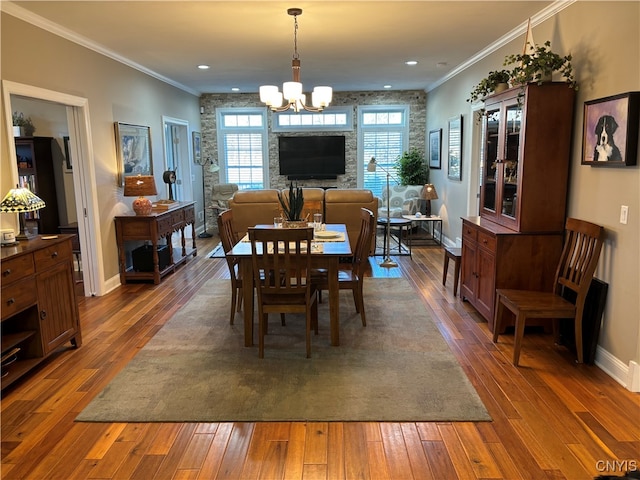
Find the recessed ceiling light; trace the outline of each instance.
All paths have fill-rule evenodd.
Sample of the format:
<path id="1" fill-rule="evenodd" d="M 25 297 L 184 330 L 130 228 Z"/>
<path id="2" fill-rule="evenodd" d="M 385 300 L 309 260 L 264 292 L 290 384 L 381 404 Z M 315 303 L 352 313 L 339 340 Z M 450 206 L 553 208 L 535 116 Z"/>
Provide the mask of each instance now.
<path id="1" fill-rule="evenodd" d="M 197 68 L 202 70 L 206 70 L 210 68 L 210 66 L 209 65 L 201 64 L 200 66 L 199 64 Z"/>
<path id="2" fill-rule="evenodd" d="M 232 87 L 231 89 L 233 92 L 237 92 L 240 91 L 240 88 L 236 87 Z"/>
<path id="3" fill-rule="evenodd" d="M 411 65 L 409 66 L 417 65 L 418 62 L 414 60 L 410 60 L 405 62 L 406 65 Z"/>
<path id="4" fill-rule="evenodd" d="M 392 85 L 384 85 L 383 87 L 384 89 L 388 89 L 392 88 Z"/>

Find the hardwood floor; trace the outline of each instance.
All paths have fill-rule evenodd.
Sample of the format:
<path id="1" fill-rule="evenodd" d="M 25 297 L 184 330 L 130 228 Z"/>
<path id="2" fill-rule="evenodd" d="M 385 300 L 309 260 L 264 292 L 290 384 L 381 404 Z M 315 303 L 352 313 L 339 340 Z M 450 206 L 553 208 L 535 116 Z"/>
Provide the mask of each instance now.
<path id="1" fill-rule="evenodd" d="M 453 273 L 451 268 L 446 288 L 441 285 L 443 254 L 441 247 L 415 247 L 413 257 L 395 257 L 400 267 L 388 271 L 377 266 L 380 256 L 372 259 L 372 277 L 404 276 L 410 280 L 492 416 L 493 422 L 383 423 L 296 423 L 131 424 L 75 423 L 74 418 L 89 403 L 183 304 L 210 278 L 228 278 L 225 260 L 205 258 L 217 243 L 215 238 L 198 240 L 200 255 L 167 277 L 161 285 L 137 284 L 124 286 L 101 298 L 78 298 L 84 339 L 82 348 L 65 350 L 3 394 L 1 406 L 2 479 L 15 479 L 349 479 L 588 479 L 605 472 L 622 476 L 622 469 L 640 469 L 640 395 L 630 393 L 596 367 L 575 364 L 573 354 L 553 344 L 551 334 L 526 334 L 519 368 L 511 366 L 512 335 L 501 336 L 498 344 L 493 344 L 486 324 L 468 304 L 452 296 Z"/>

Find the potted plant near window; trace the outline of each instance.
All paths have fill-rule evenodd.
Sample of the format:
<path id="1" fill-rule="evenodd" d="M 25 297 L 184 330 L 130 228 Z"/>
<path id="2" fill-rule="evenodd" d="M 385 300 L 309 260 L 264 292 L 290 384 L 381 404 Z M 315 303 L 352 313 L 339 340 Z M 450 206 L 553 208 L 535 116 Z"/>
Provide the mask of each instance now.
<path id="1" fill-rule="evenodd" d="M 542 46 L 528 44 L 527 52 L 520 54 L 506 56 L 504 62 L 504 66 L 515 65 L 510 73 L 512 84 L 524 86 L 529 83 L 534 83 L 541 84 L 547 81 L 551 81 L 554 72 L 559 72 L 565 81 L 571 88 L 578 89 L 578 86 L 574 78 L 572 64 L 571 65 L 572 55 L 561 56 L 550 49 L 551 45 L 550 41 L 546 41 Z"/>
<path id="2" fill-rule="evenodd" d="M 420 192 L 425 184 L 429 183 L 429 170 L 422 152 L 415 148 L 411 148 L 409 151 L 405 151 L 396 161 L 397 174 L 402 186 L 409 186 L 408 191 Z M 412 202 L 409 206 L 409 211 L 406 213 L 414 214 L 418 210 L 424 212 L 423 206 L 419 197 L 411 198 Z M 391 201 L 391 195 L 389 191 L 387 199 L 387 202 Z M 403 205 L 403 211 L 406 206 Z"/>
<path id="3" fill-rule="evenodd" d="M 307 223 L 306 220 L 301 219 L 301 214 L 303 209 L 304 203 L 303 191 L 301 187 L 294 187 L 292 183 L 290 184 L 288 196 L 284 196 L 281 192 L 278 192 L 278 198 L 284 214 L 285 218 L 284 226 L 289 228 L 306 227 Z"/>
<path id="4" fill-rule="evenodd" d="M 490 71 L 487 77 L 482 79 L 472 90 L 467 101 L 473 103 L 484 98 L 493 93 L 498 93 L 509 88 L 509 83 L 511 76 L 509 70 L 504 70 Z"/>
<path id="5" fill-rule="evenodd" d="M 30 117 L 25 117 L 23 113 L 15 111 L 12 115 L 12 119 L 14 134 L 14 136 L 33 136 L 35 128 Z"/>
<path id="6" fill-rule="evenodd" d="M 428 183 L 429 174 L 423 153 L 416 148 L 412 148 L 408 152 L 404 152 L 396 161 L 397 171 L 401 185 L 423 185 Z"/>

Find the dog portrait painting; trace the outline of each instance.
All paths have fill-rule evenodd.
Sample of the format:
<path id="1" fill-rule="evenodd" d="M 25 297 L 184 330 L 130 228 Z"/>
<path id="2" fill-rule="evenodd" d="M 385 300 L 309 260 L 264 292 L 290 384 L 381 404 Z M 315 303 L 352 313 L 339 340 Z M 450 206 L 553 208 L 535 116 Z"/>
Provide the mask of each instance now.
<path id="1" fill-rule="evenodd" d="M 619 148 L 615 145 L 614 135 L 618 127 L 618 125 L 614 117 L 610 115 L 603 115 L 597 121 L 595 129 L 596 145 L 594 151 L 593 161 L 597 162 L 606 161 L 622 161 L 622 157 Z"/>
<path id="2" fill-rule="evenodd" d="M 583 138 L 583 152 L 582 163 L 594 166 L 625 166 L 637 164 L 638 145 L 640 92 L 632 92 L 585 102 Z"/>

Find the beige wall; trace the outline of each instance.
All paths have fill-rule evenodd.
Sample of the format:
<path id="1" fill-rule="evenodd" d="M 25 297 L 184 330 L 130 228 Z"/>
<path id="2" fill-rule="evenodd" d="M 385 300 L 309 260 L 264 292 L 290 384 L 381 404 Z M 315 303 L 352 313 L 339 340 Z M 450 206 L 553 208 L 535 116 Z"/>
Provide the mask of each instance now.
<path id="1" fill-rule="evenodd" d="M 163 191 L 162 174 L 165 165 L 162 129 L 162 115 L 189 121 L 190 130 L 200 131 L 199 97 L 176 88 L 104 56 L 35 27 L 3 12 L 1 16 L 1 69 L 2 79 L 88 99 L 94 155 L 94 159 L 78 159 L 85 162 L 93 162 L 96 179 L 95 189 L 99 206 L 98 233 L 102 245 L 105 282 L 118 274 L 117 250 L 115 240 L 114 215 L 131 212 L 131 199 L 122 196 L 122 190 L 116 183 L 117 170 L 114 125 L 115 121 L 150 126 L 151 130 L 153 163 L 158 191 Z M 2 128 L 1 188 L 4 193 L 11 187 L 10 169 L 6 133 Z M 200 169 L 194 169 L 194 193 L 200 197 L 202 188 Z M 4 213 L 0 219 L 5 224 L 14 225 Z"/>
<path id="2" fill-rule="evenodd" d="M 577 2 L 533 29 L 534 39 L 539 45 L 549 38 L 554 50 L 562 54 L 572 53 L 576 77 L 580 85 L 576 99 L 568 215 L 603 225 L 607 231 L 607 239 L 596 276 L 610 284 L 600 340 L 600 346 L 626 365 L 632 360 L 640 362 L 640 298 L 638 294 L 640 263 L 640 228 L 639 223 L 640 201 L 640 167 L 614 168 L 595 168 L 581 165 L 583 105 L 585 101 L 640 89 L 640 2 Z M 443 170 L 431 172 L 431 177 L 441 199 L 432 203 L 445 217 L 445 234 L 450 240 L 460 236 L 461 228 L 460 217 L 477 212 L 467 210 L 472 148 L 469 134 L 473 128 L 470 104 L 465 101 L 474 85 L 491 70 L 501 69 L 505 54 L 521 52 L 524 36 L 430 92 L 427 97 L 427 129 L 443 128 L 443 145 L 447 143 L 446 126 L 448 117 L 463 113 L 465 136 L 462 183 L 447 180 L 444 157 Z M 629 220 L 627 226 L 619 223 L 620 205 L 629 205 Z"/>

